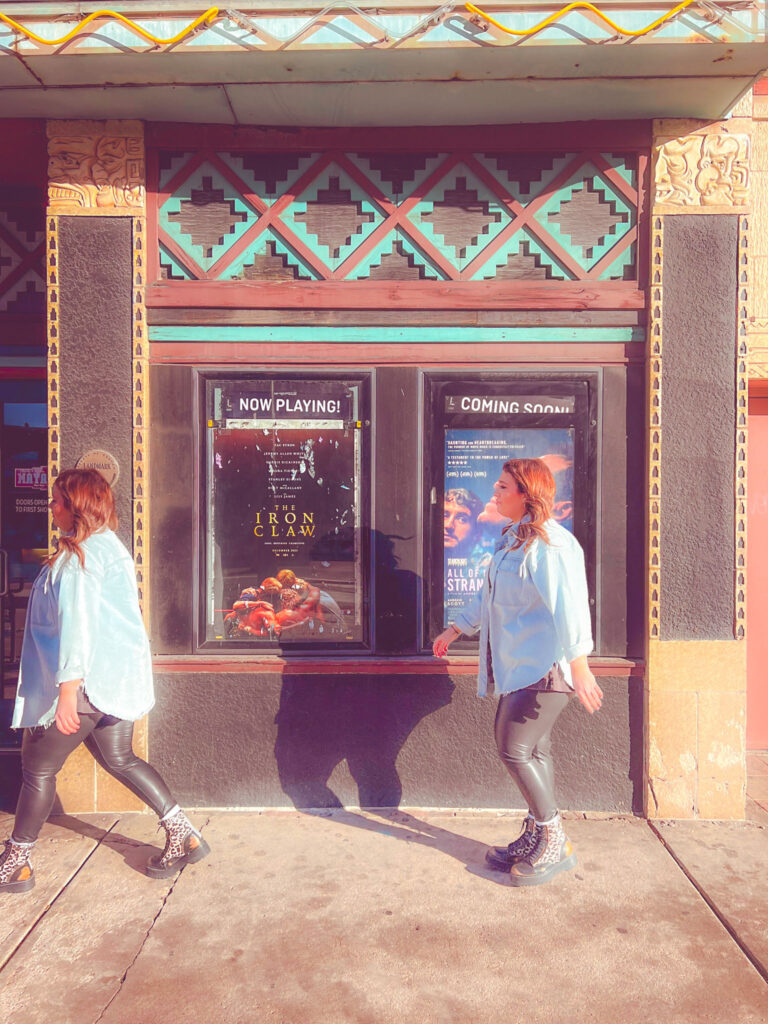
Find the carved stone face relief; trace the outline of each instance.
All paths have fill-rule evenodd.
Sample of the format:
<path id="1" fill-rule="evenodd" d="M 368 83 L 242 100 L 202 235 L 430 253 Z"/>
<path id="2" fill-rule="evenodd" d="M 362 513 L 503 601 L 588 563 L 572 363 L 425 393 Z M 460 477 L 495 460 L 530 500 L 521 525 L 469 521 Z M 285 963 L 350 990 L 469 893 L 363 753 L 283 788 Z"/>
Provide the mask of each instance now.
<path id="1" fill-rule="evenodd" d="M 748 161 L 748 139 L 747 135 L 713 134 L 709 135 L 694 135 L 670 140 L 659 146 L 657 151 L 655 185 L 655 205 L 691 207 L 724 206 L 740 207 L 747 204 L 749 180 Z"/>
<path id="2" fill-rule="evenodd" d="M 141 126 L 132 122 L 70 122 L 48 122 L 49 182 L 49 213 L 70 213 L 84 210 L 117 212 L 124 209 L 127 214 L 145 206 L 145 168 L 143 135 Z"/>

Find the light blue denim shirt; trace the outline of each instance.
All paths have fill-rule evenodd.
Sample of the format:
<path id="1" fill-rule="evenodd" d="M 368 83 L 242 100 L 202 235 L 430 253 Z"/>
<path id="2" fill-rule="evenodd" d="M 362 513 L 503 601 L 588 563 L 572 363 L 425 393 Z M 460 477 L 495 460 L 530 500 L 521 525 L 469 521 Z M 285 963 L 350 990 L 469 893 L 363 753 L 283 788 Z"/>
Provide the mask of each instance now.
<path id="1" fill-rule="evenodd" d="M 555 663 L 559 663 L 568 684 L 573 686 L 569 662 L 593 650 L 590 610 L 583 552 L 575 536 L 550 518 L 545 524 L 549 545 L 537 537 L 526 551 L 522 547 L 512 551 L 516 538 L 513 526 L 507 531 L 494 553 L 482 588 L 453 621 L 468 636 L 480 631 L 480 652 L 478 678 L 478 696 L 485 696 L 488 685 L 486 650 L 490 642 L 495 690 L 499 695 L 525 688 L 545 676 Z"/>
<path id="2" fill-rule="evenodd" d="M 154 704 L 150 646 L 140 612 L 134 566 L 129 552 L 112 531 L 107 529 L 89 536 L 81 545 L 85 556 L 84 570 L 77 556 L 63 551 L 51 566 L 44 566 L 33 584 L 29 602 L 21 658 L 19 683 L 12 724 L 15 728 L 51 725 L 55 719 L 59 683 L 83 678 L 83 690 L 93 706 L 101 712 L 127 720 L 139 720 Z"/>

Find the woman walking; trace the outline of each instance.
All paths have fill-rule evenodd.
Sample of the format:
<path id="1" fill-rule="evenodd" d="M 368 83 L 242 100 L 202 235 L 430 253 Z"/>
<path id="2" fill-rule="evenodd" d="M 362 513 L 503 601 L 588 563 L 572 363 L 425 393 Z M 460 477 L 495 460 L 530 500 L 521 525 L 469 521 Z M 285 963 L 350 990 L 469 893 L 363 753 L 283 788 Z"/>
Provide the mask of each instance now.
<path id="1" fill-rule="evenodd" d="M 541 459 L 515 459 L 506 461 L 494 489 L 494 501 L 499 514 L 510 521 L 489 565 L 483 588 L 434 642 L 433 653 L 441 658 L 459 635 L 480 633 L 479 696 L 484 696 L 491 688 L 499 697 L 494 734 L 499 754 L 529 805 L 522 835 L 507 846 L 490 848 L 485 857 L 491 867 L 509 871 L 513 886 L 541 885 L 562 871 L 575 867 L 576 859 L 563 828 L 554 797 L 554 773 L 551 752 L 551 730 L 573 691 L 590 714 L 600 708 L 603 694 L 588 666 L 587 656 L 593 649 L 590 612 L 583 552 L 575 537 L 551 518 L 556 487 L 551 471 Z"/>
<path id="2" fill-rule="evenodd" d="M 55 481 L 50 505 L 55 524 L 61 532 L 58 550 L 49 557 L 33 585 L 28 606 L 13 727 L 24 728 L 22 744 L 22 782 L 12 834 L 0 856 L 0 892 L 25 893 L 35 885 L 30 853 L 53 806 L 57 775 L 69 755 L 83 742 L 99 763 L 155 811 L 166 834 L 165 850 L 147 861 L 147 875 L 166 878 L 187 863 L 194 863 L 207 855 L 209 847 L 178 806 L 158 772 L 135 755 L 132 748 L 133 723 L 144 716 L 154 704 L 150 647 L 140 612 L 134 568 L 130 554 L 114 534 L 117 524 L 112 488 L 95 470 L 66 470 Z"/>

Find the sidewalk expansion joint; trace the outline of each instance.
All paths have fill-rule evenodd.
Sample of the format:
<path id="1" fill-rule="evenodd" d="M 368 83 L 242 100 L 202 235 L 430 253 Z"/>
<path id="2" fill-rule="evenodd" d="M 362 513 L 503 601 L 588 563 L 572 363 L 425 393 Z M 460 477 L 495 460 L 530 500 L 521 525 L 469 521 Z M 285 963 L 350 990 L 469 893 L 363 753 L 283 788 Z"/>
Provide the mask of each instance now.
<path id="1" fill-rule="evenodd" d="M 166 906 L 186 866 L 185 864 L 178 872 L 164 897 L 158 910 L 154 916 L 137 951 L 121 976 L 117 987 L 102 1010 L 92 1024 L 100 1024 L 109 1008 L 120 993 L 126 981 L 128 975 L 140 956 L 158 920 Z M 211 820 L 207 819 L 200 828 L 201 833 Z"/>
<path id="2" fill-rule="evenodd" d="M 32 933 L 77 876 L 83 869 L 107 836 L 117 824 L 118 819 L 104 831 L 104 835 L 97 841 L 91 850 L 72 874 L 64 881 L 59 890 L 50 902 L 45 905 L 26 931 L 16 946 L 0 963 L 0 972 L 4 970 L 25 943 Z"/>
<path id="3" fill-rule="evenodd" d="M 718 907 L 716 903 L 688 869 L 656 827 L 652 821 L 648 820 L 649 827 L 653 833 L 722 926 L 726 931 L 745 957 L 751 964 L 764 981 L 768 984 L 768 969 L 742 938 L 723 912 Z"/>

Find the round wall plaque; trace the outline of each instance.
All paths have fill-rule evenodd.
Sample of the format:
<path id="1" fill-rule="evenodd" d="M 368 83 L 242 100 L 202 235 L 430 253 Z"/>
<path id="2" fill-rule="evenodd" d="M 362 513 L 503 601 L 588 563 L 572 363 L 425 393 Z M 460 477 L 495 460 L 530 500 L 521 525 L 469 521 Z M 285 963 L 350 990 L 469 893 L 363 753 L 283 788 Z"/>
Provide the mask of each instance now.
<path id="1" fill-rule="evenodd" d="M 110 453 L 103 450 L 91 450 L 82 455 L 75 464 L 76 469 L 95 469 L 106 479 L 110 486 L 114 487 L 119 476 L 119 465 L 117 459 Z"/>

